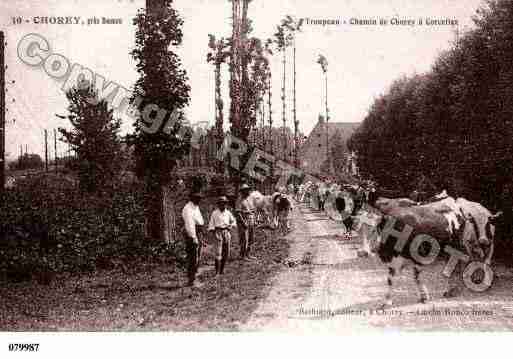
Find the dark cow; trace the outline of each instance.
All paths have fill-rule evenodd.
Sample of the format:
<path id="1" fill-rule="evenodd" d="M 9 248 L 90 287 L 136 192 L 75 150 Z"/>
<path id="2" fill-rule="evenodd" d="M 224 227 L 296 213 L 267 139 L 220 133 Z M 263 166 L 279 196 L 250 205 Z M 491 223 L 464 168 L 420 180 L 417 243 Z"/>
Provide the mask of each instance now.
<path id="1" fill-rule="evenodd" d="M 388 267 L 388 291 L 386 297 L 385 305 L 392 305 L 392 286 L 394 277 L 408 264 L 413 264 L 414 279 L 419 290 L 420 302 L 424 303 L 430 298 L 426 286 L 421 283 L 419 276 L 424 265 L 436 262 L 434 257 L 432 261 L 424 262 L 423 258 L 433 252 L 433 246 L 439 245 L 437 253 L 443 254 L 448 245 L 452 248 L 468 255 L 471 260 L 478 260 L 490 265 L 493 252 L 493 243 L 495 234 L 494 217 L 488 210 L 478 203 L 468 201 L 462 198 L 454 200 L 451 196 L 439 201 L 422 205 L 417 205 L 409 199 L 389 199 L 381 198 L 376 201 L 376 207 L 383 215 L 378 230 L 379 236 L 374 237 L 369 243 L 371 252 L 377 253 L 380 258 Z M 421 243 L 413 240 L 419 235 L 426 235 L 434 240 L 436 244 L 424 242 L 415 251 L 415 255 L 412 251 L 412 244 Z M 452 296 L 456 294 L 454 279 L 455 275 L 451 275 L 448 282 L 448 289 L 443 296 Z M 398 240 L 400 233 L 404 233 L 402 240 L 398 249 Z M 404 228 L 409 228 L 412 233 L 407 233 Z"/>
<path id="2" fill-rule="evenodd" d="M 275 193 L 273 196 L 273 213 L 276 219 L 277 229 L 283 233 L 289 232 L 290 228 L 289 221 L 288 217 L 290 212 L 293 208 L 292 201 L 290 197 L 282 193 Z"/>

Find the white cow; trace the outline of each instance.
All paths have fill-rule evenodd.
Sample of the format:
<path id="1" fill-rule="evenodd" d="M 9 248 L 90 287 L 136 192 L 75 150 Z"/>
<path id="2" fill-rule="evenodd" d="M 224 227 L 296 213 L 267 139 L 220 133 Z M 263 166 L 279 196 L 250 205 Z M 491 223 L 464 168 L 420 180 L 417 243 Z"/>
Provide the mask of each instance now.
<path id="1" fill-rule="evenodd" d="M 279 192 L 275 192 L 271 195 L 265 195 L 260 192 L 255 190 L 249 194 L 249 199 L 255 208 L 257 217 L 263 216 L 268 225 L 272 228 L 277 229 L 282 222 L 286 223 L 286 227 L 288 228 L 288 214 L 293 208 L 293 200 L 289 195 Z M 280 201 L 280 199 L 285 199 L 285 201 Z"/>
<path id="2" fill-rule="evenodd" d="M 267 222 L 269 226 L 272 226 L 273 221 L 272 219 L 273 211 L 273 207 L 272 196 L 265 195 L 260 192 L 255 190 L 249 194 L 249 199 L 255 209 L 257 218 L 263 218 L 265 222 Z"/>
<path id="3" fill-rule="evenodd" d="M 384 215 L 383 221 L 377 226 L 378 230 L 383 225 L 389 226 L 389 221 L 398 220 L 412 228 L 411 234 L 406 236 L 400 251 L 395 247 L 396 240 L 388 236 L 381 235 L 368 237 L 368 245 L 372 253 L 377 253 L 379 257 L 388 267 L 388 290 L 384 305 L 392 305 L 392 283 L 405 266 L 412 265 L 414 277 L 420 296 L 420 301 L 424 304 L 429 298 L 429 294 L 425 285 L 421 283 L 420 276 L 422 269 L 430 264 L 424 263 L 412 254 L 413 242 L 417 235 L 427 235 L 435 240 L 439 248 L 439 253 L 444 253 L 445 249 L 454 248 L 463 252 L 473 261 L 483 262 L 490 266 L 493 250 L 493 242 L 495 234 L 494 220 L 495 216 L 479 203 L 468 201 L 462 198 L 455 199 L 449 196 L 442 200 L 420 205 L 404 199 L 390 199 L 380 198 L 376 203 L 376 208 Z M 457 276 L 453 273 L 447 283 L 448 287 L 443 296 L 454 296 L 457 292 Z M 428 263 L 436 263 L 435 260 Z"/>

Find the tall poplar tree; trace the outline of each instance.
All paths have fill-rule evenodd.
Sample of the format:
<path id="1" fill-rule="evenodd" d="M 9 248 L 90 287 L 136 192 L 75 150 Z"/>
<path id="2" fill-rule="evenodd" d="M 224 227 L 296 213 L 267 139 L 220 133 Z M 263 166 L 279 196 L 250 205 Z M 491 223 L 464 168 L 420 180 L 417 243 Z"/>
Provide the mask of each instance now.
<path id="1" fill-rule="evenodd" d="M 151 238 L 165 240 L 164 223 L 164 188 L 171 181 L 171 171 L 175 166 L 178 160 L 190 150 L 190 138 L 179 132 L 181 123 L 185 121 L 183 111 L 184 107 L 188 105 L 190 89 L 187 76 L 180 59 L 173 49 L 181 44 L 183 36 L 182 29 L 183 21 L 172 5 L 172 0 L 146 0 L 146 10 L 140 10 L 134 21 L 137 27 L 135 48 L 131 53 L 137 63 L 137 70 L 139 77 L 135 85 L 135 94 L 144 97 L 144 102 L 140 107 L 150 104 L 156 105 L 161 109 L 165 109 L 168 115 L 176 113 L 176 125 L 171 128 L 167 127 L 164 132 L 162 127 L 154 133 L 144 132 L 145 123 L 140 113 L 135 122 L 135 131 L 133 136 L 138 176 L 144 180 L 145 186 L 145 203 L 146 233 Z M 166 126 L 164 120 L 161 127 Z"/>

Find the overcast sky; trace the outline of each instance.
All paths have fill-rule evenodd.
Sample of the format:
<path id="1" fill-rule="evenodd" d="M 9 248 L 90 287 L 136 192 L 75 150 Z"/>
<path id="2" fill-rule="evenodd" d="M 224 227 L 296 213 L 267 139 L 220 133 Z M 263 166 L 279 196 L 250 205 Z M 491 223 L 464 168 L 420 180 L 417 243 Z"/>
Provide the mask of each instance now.
<path id="1" fill-rule="evenodd" d="M 437 55 L 454 41 L 456 28 L 452 26 L 349 25 L 351 18 L 364 19 L 410 19 L 429 18 L 458 20 L 460 32 L 473 26 L 471 18 L 483 1 L 477 0 L 282 0 L 252 0 L 248 13 L 253 22 L 255 36 L 265 39 L 273 35 L 277 24 L 287 14 L 300 18 L 339 20 L 341 25 L 305 25 L 297 40 L 297 114 L 301 130 L 307 133 L 313 128 L 319 113 L 324 111 L 322 104 L 323 92 L 320 67 L 316 62 L 319 53 L 325 55 L 329 63 L 328 99 L 332 122 L 361 122 L 376 95 L 383 93 L 393 80 L 401 76 L 428 71 Z M 55 113 L 65 114 L 67 102 L 58 82 L 48 76 L 41 67 L 28 67 L 17 58 L 16 49 L 19 40 L 25 35 L 32 32 L 40 34 L 49 40 L 52 51 L 64 55 L 72 62 L 87 66 L 107 79 L 128 88 L 132 87 L 137 77 L 134 61 L 128 54 L 133 47 L 135 30 L 132 20 L 138 9 L 144 5 L 144 0 L 1 0 L 0 5 L 0 29 L 5 30 L 8 43 L 6 51 L 7 76 L 7 150 L 11 159 L 18 154 L 20 145 L 28 145 L 29 152 L 43 153 L 43 130 L 66 126 L 66 120 L 55 119 Z M 175 5 L 184 19 L 184 45 L 178 50 L 190 80 L 191 100 L 187 113 L 190 121 L 214 121 L 214 78 L 212 65 L 206 63 L 208 33 L 229 37 L 231 5 L 228 0 L 175 0 Z M 81 21 L 93 17 L 121 18 L 123 24 L 71 25 L 33 24 L 35 16 L 81 16 Z M 273 107 L 275 124 L 281 124 L 281 57 L 275 55 L 272 63 L 273 81 Z M 287 85 L 288 105 L 288 124 L 292 125 L 292 76 Z M 228 103 L 228 74 L 226 66 L 223 76 L 224 100 Z M 22 17 L 24 23 L 15 25 L 11 17 Z M 125 119 L 124 129 L 129 130 L 132 125 Z M 293 68 L 289 66 L 287 71 L 290 76 Z M 65 146 L 59 144 L 59 151 L 63 151 Z M 227 120 L 229 107 L 225 105 Z"/>

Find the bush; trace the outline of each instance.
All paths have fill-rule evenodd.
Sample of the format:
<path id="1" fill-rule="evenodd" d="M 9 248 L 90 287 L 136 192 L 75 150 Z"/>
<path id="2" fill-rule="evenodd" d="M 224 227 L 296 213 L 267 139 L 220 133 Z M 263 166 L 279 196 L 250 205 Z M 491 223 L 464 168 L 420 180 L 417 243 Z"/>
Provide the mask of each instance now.
<path id="1" fill-rule="evenodd" d="M 0 205 L 0 277 L 16 280 L 30 279 L 35 273 L 79 272 L 112 267 L 144 260 L 159 261 L 163 258 L 174 260 L 176 245 L 148 242 L 144 237 L 144 222 L 141 191 L 137 182 L 131 186 L 124 184 L 113 191 L 92 195 L 84 195 L 77 189 L 74 181 L 53 174 L 44 176 L 32 177 L 20 182 L 16 188 L 6 192 L 5 199 Z"/>

